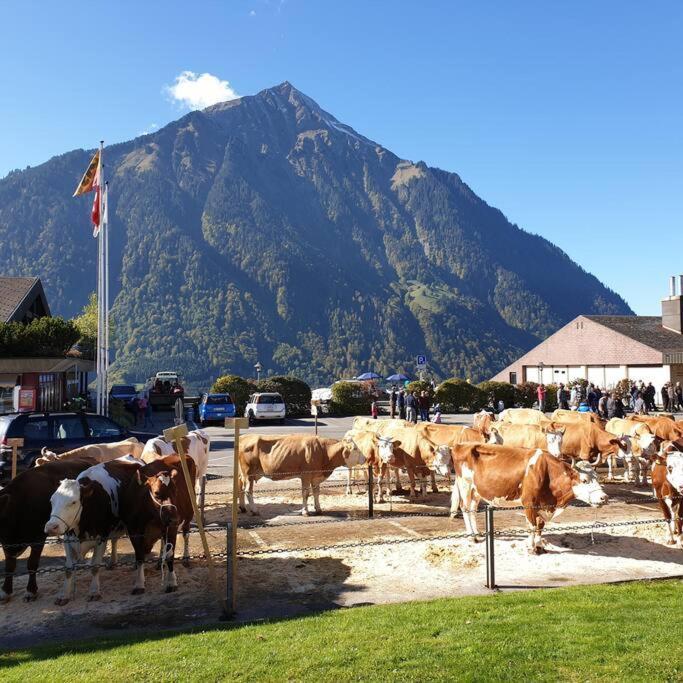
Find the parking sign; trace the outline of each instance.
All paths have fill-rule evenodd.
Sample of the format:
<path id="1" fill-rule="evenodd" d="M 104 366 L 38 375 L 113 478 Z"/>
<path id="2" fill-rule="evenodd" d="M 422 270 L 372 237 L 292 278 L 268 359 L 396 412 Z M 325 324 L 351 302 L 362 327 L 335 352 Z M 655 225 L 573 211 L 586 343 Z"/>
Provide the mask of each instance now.
<path id="1" fill-rule="evenodd" d="M 418 369 L 422 369 L 426 368 L 427 363 L 427 359 L 425 355 L 418 355 L 416 359 L 416 364 Z"/>

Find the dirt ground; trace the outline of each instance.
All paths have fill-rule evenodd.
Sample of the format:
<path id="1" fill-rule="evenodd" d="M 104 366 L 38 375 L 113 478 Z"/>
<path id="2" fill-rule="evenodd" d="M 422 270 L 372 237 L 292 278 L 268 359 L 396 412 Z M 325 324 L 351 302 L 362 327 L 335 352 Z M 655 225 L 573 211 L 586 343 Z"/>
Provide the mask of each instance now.
<path id="1" fill-rule="evenodd" d="M 238 620 L 248 620 L 286 616 L 342 607 L 485 593 L 485 546 L 465 538 L 421 539 L 464 532 L 463 520 L 448 518 L 449 496 L 447 486 L 439 494 L 429 493 L 424 503 L 409 504 L 404 497 L 392 496 L 390 502 L 375 505 L 375 519 L 367 519 L 367 494 L 361 487 L 350 497 L 344 493 L 345 471 L 337 471 L 322 490 L 322 516 L 300 517 L 301 497 L 298 482 L 258 482 L 254 499 L 261 513 L 256 517 L 240 514 L 239 553 L 261 553 L 238 557 Z M 606 485 L 611 504 L 599 510 L 571 506 L 546 528 L 547 555 L 528 555 L 523 515 L 518 511 L 495 511 L 495 555 L 497 585 L 508 590 L 683 575 L 683 550 L 666 545 L 666 531 L 656 504 L 647 502 L 651 489 L 616 483 Z M 154 565 L 147 565 L 147 593 L 132 597 L 134 574 L 127 565 L 101 572 L 102 601 L 88 602 L 89 571 L 78 572 L 76 597 L 63 608 L 53 604 L 64 577 L 60 571 L 39 575 L 39 598 L 30 604 L 22 601 L 26 576 L 15 579 L 15 595 L 9 604 L 0 606 L 3 627 L 0 633 L 0 645 L 18 647 L 46 639 L 58 640 L 138 629 L 142 631 L 214 623 L 220 613 L 219 599 L 211 588 L 205 559 L 194 559 L 189 569 L 176 563 L 180 591 L 169 595 L 161 591 L 161 575 Z M 226 530 L 214 528 L 227 522 L 229 478 L 210 480 L 207 489 L 207 529 L 212 553 L 226 553 Z M 60 569 L 64 560 L 60 544 L 47 545 L 40 568 Z M 652 524 L 562 531 L 565 526 L 613 523 L 631 520 L 653 520 Z M 225 591 L 225 558 L 217 559 L 218 591 Z M 120 561 L 131 562 L 133 555 L 127 541 L 120 543 Z M 202 555 L 199 534 L 191 534 L 191 554 Z M 350 547 L 303 550 L 299 549 L 352 543 Z M 25 559 L 19 563 L 18 574 L 25 572 Z M 484 515 L 479 515 L 479 529 L 484 530 Z M 215 468 L 213 474 L 225 474 L 226 470 Z"/>

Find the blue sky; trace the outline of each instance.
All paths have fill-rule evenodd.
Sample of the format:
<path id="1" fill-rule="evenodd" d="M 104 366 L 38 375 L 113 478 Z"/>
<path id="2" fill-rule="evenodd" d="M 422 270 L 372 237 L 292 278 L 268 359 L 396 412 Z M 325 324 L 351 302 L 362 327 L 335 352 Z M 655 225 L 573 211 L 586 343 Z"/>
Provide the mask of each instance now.
<path id="1" fill-rule="evenodd" d="M 657 314 L 669 275 L 683 270 L 683 3 L 676 1 L 524 2 L 390 1 L 262 0 L 144 3 L 55 3 L 7 0 L 0 5 L 0 175 L 75 148 L 128 139 L 174 119 L 188 110 L 166 90 L 183 71 L 215 75 L 214 87 L 246 96 L 287 79 L 340 119 L 403 157 L 457 172 L 483 198 L 524 229 L 546 236 L 624 297 L 639 314 Z"/>

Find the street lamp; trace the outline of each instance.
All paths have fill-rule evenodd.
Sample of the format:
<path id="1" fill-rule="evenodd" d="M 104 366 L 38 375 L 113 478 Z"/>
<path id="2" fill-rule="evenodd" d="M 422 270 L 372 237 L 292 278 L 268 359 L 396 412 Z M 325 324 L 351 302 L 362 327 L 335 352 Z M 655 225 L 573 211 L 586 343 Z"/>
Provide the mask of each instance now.
<path id="1" fill-rule="evenodd" d="M 254 366 L 254 368 L 257 374 L 257 381 L 261 380 L 260 379 L 260 373 L 262 369 L 262 366 L 258 360 Z"/>
<path id="2" fill-rule="evenodd" d="M 543 383 L 543 374 L 544 364 L 541 360 L 538 364 L 538 383 L 541 384 Z"/>

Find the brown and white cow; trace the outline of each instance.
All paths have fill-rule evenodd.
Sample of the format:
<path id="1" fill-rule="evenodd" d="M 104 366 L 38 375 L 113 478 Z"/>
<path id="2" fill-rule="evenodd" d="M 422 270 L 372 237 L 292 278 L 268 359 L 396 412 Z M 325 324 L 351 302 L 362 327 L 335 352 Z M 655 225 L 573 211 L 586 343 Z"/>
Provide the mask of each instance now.
<path id="1" fill-rule="evenodd" d="M 624 444 L 620 438 L 607 432 L 597 424 L 589 422 L 579 422 L 577 423 L 563 423 L 565 430 L 563 435 L 561 452 L 564 457 L 570 459 L 576 459 L 590 462 L 595 465 L 612 454 L 616 454 Z"/>
<path id="2" fill-rule="evenodd" d="M 629 419 L 613 418 L 606 423 L 606 431 L 621 438 L 622 444 L 617 453 L 611 454 L 608 459 L 608 480 L 613 479 L 613 466 L 616 466 L 617 456 L 624 460 L 624 481 L 635 481 L 635 483 L 647 484 L 647 471 L 649 463 L 649 459 L 655 455 L 660 444 L 660 440 L 652 432 L 646 423 L 638 422 Z"/>
<path id="3" fill-rule="evenodd" d="M 337 467 L 352 467 L 365 463 L 365 458 L 355 445 L 345 441 L 308 435 L 293 434 L 282 436 L 267 436 L 258 434 L 244 436 L 240 444 L 239 463 L 239 507 L 242 512 L 246 512 L 244 497 L 246 491 L 248 509 L 250 514 L 258 514 L 254 504 L 253 491 L 254 483 L 263 477 L 273 480 L 283 480 L 297 478 L 301 480 L 303 504 L 301 514 L 307 517 L 309 489 L 313 493 L 315 512 L 322 513 L 319 501 L 320 486 L 332 473 Z"/>
<path id="4" fill-rule="evenodd" d="M 652 466 L 652 483 L 654 495 L 657 499 L 664 516 L 669 534 L 669 545 L 677 544 L 679 548 L 683 548 L 683 441 L 674 442 L 668 441 L 661 444 L 661 449 Z"/>
<path id="5" fill-rule="evenodd" d="M 390 437 L 385 437 L 373 432 L 353 429 L 346 432 L 342 440 L 348 443 L 350 447 L 354 447 L 361 452 L 365 459 L 365 466 L 361 466 L 367 482 L 368 474 L 367 465 L 372 466 L 374 482 L 376 487 L 375 498 L 378 503 L 385 502 L 384 494 L 390 495 L 389 467 L 396 467 L 396 461 L 393 452 L 393 443 Z M 350 495 L 352 491 L 352 484 L 355 480 L 354 475 L 356 468 L 349 468 L 348 473 L 346 494 Z"/>
<path id="6" fill-rule="evenodd" d="M 600 427 L 604 427 L 605 421 L 595 413 L 589 412 L 581 412 L 563 409 L 556 409 L 551 416 L 551 421 L 559 423 L 594 423 Z"/>
<path id="7" fill-rule="evenodd" d="M 143 444 L 134 437 L 131 437 L 122 441 L 110 443 L 91 444 L 58 454 L 51 451 L 44 447 L 41 450 L 41 456 L 36 461 L 36 466 L 41 466 L 49 462 L 60 461 L 85 457 L 93 458 L 98 463 L 107 462 L 123 456 L 130 455 L 136 459 L 140 459 L 143 451 Z"/>
<path id="8" fill-rule="evenodd" d="M 51 509 L 50 498 L 64 478 L 76 478 L 82 471 L 96 463 L 91 457 L 52 462 L 37 468 L 31 468 L 21 473 L 4 488 L 0 492 L 0 544 L 2 544 L 5 558 L 5 575 L 0 594 L 0 602 L 8 602 L 13 592 L 13 576 L 16 569 L 17 558 L 30 546 L 30 553 L 27 563 L 29 577 L 24 600 L 31 601 L 36 599 L 38 591 L 36 576 L 46 537 L 44 527 L 50 516 Z"/>
<path id="9" fill-rule="evenodd" d="M 565 430 L 565 426 L 560 424 L 552 423 L 548 426 L 534 425 L 526 425 L 502 422 L 492 425 L 489 443 L 500 444 L 516 447 L 547 450 L 552 455 L 558 458 L 562 457 L 562 443 Z"/>
<path id="10" fill-rule="evenodd" d="M 136 569 L 136 579 L 132 594 L 142 594 L 145 590 L 144 561 L 156 542 L 161 541 L 160 565 L 166 565 L 168 572 L 164 578 L 164 590 L 168 593 L 176 591 L 178 585 L 174 567 L 175 548 L 178 528 L 182 526 L 184 542 L 183 564 L 189 564 L 189 526 L 193 516 L 193 510 L 179 455 L 161 457 L 139 469 L 128 485 L 120 490 L 120 517 L 126 529 L 135 553 Z M 188 459 L 187 466 L 193 488 L 196 475 L 194 460 Z"/>
<path id="11" fill-rule="evenodd" d="M 208 468 L 210 448 L 210 438 L 205 431 L 197 429 L 189 432 L 181 441 L 186 454 L 194 461 L 196 468 L 196 493 L 199 494 L 201 482 L 206 475 Z M 144 463 L 149 463 L 162 456 L 177 455 L 174 443 L 169 443 L 162 437 L 156 437 L 145 442 L 141 457 Z"/>
<path id="12" fill-rule="evenodd" d="M 669 417 L 658 416 L 638 415 L 633 414 L 629 416 L 630 421 L 641 422 L 647 424 L 651 432 L 664 441 L 675 441 L 683 438 L 683 423 L 674 421 L 673 416 Z"/>
<path id="13" fill-rule="evenodd" d="M 124 529 L 120 514 L 120 493 L 129 483 L 143 465 L 141 461 L 131 458 L 123 458 L 92 466 L 80 473 L 76 479 L 63 479 L 50 499 L 51 513 L 43 531 L 50 536 L 64 535 L 66 563 L 66 575 L 64 585 L 56 601 L 59 606 L 67 603 L 74 588 L 74 566 L 88 551 L 93 550 L 92 565 L 92 578 L 88 600 L 99 600 L 101 596 L 99 573 L 107 541 L 111 539 L 115 541 L 123 535 Z M 113 547 L 111 560 L 115 563 L 115 551 Z"/>
<path id="14" fill-rule="evenodd" d="M 515 424 L 547 426 L 551 421 L 544 413 L 539 410 L 527 408 L 509 408 L 502 411 L 498 416 L 498 421 Z"/>
<path id="15" fill-rule="evenodd" d="M 573 466 L 539 449 L 516 448 L 489 444 L 462 444 L 454 447 L 452 453 L 455 476 L 451 505 L 451 516 L 455 515 L 459 507 L 463 514 L 466 530 L 476 539 L 477 532 L 476 513 L 479 502 L 483 500 L 498 507 L 525 506 L 524 512 L 530 529 L 530 552 L 536 554 L 545 552 L 541 537 L 544 526 L 557 512 L 565 507 L 575 498 L 594 506 L 603 505 L 608 499 L 598 482 L 595 473 L 586 463 L 580 462 Z"/>

